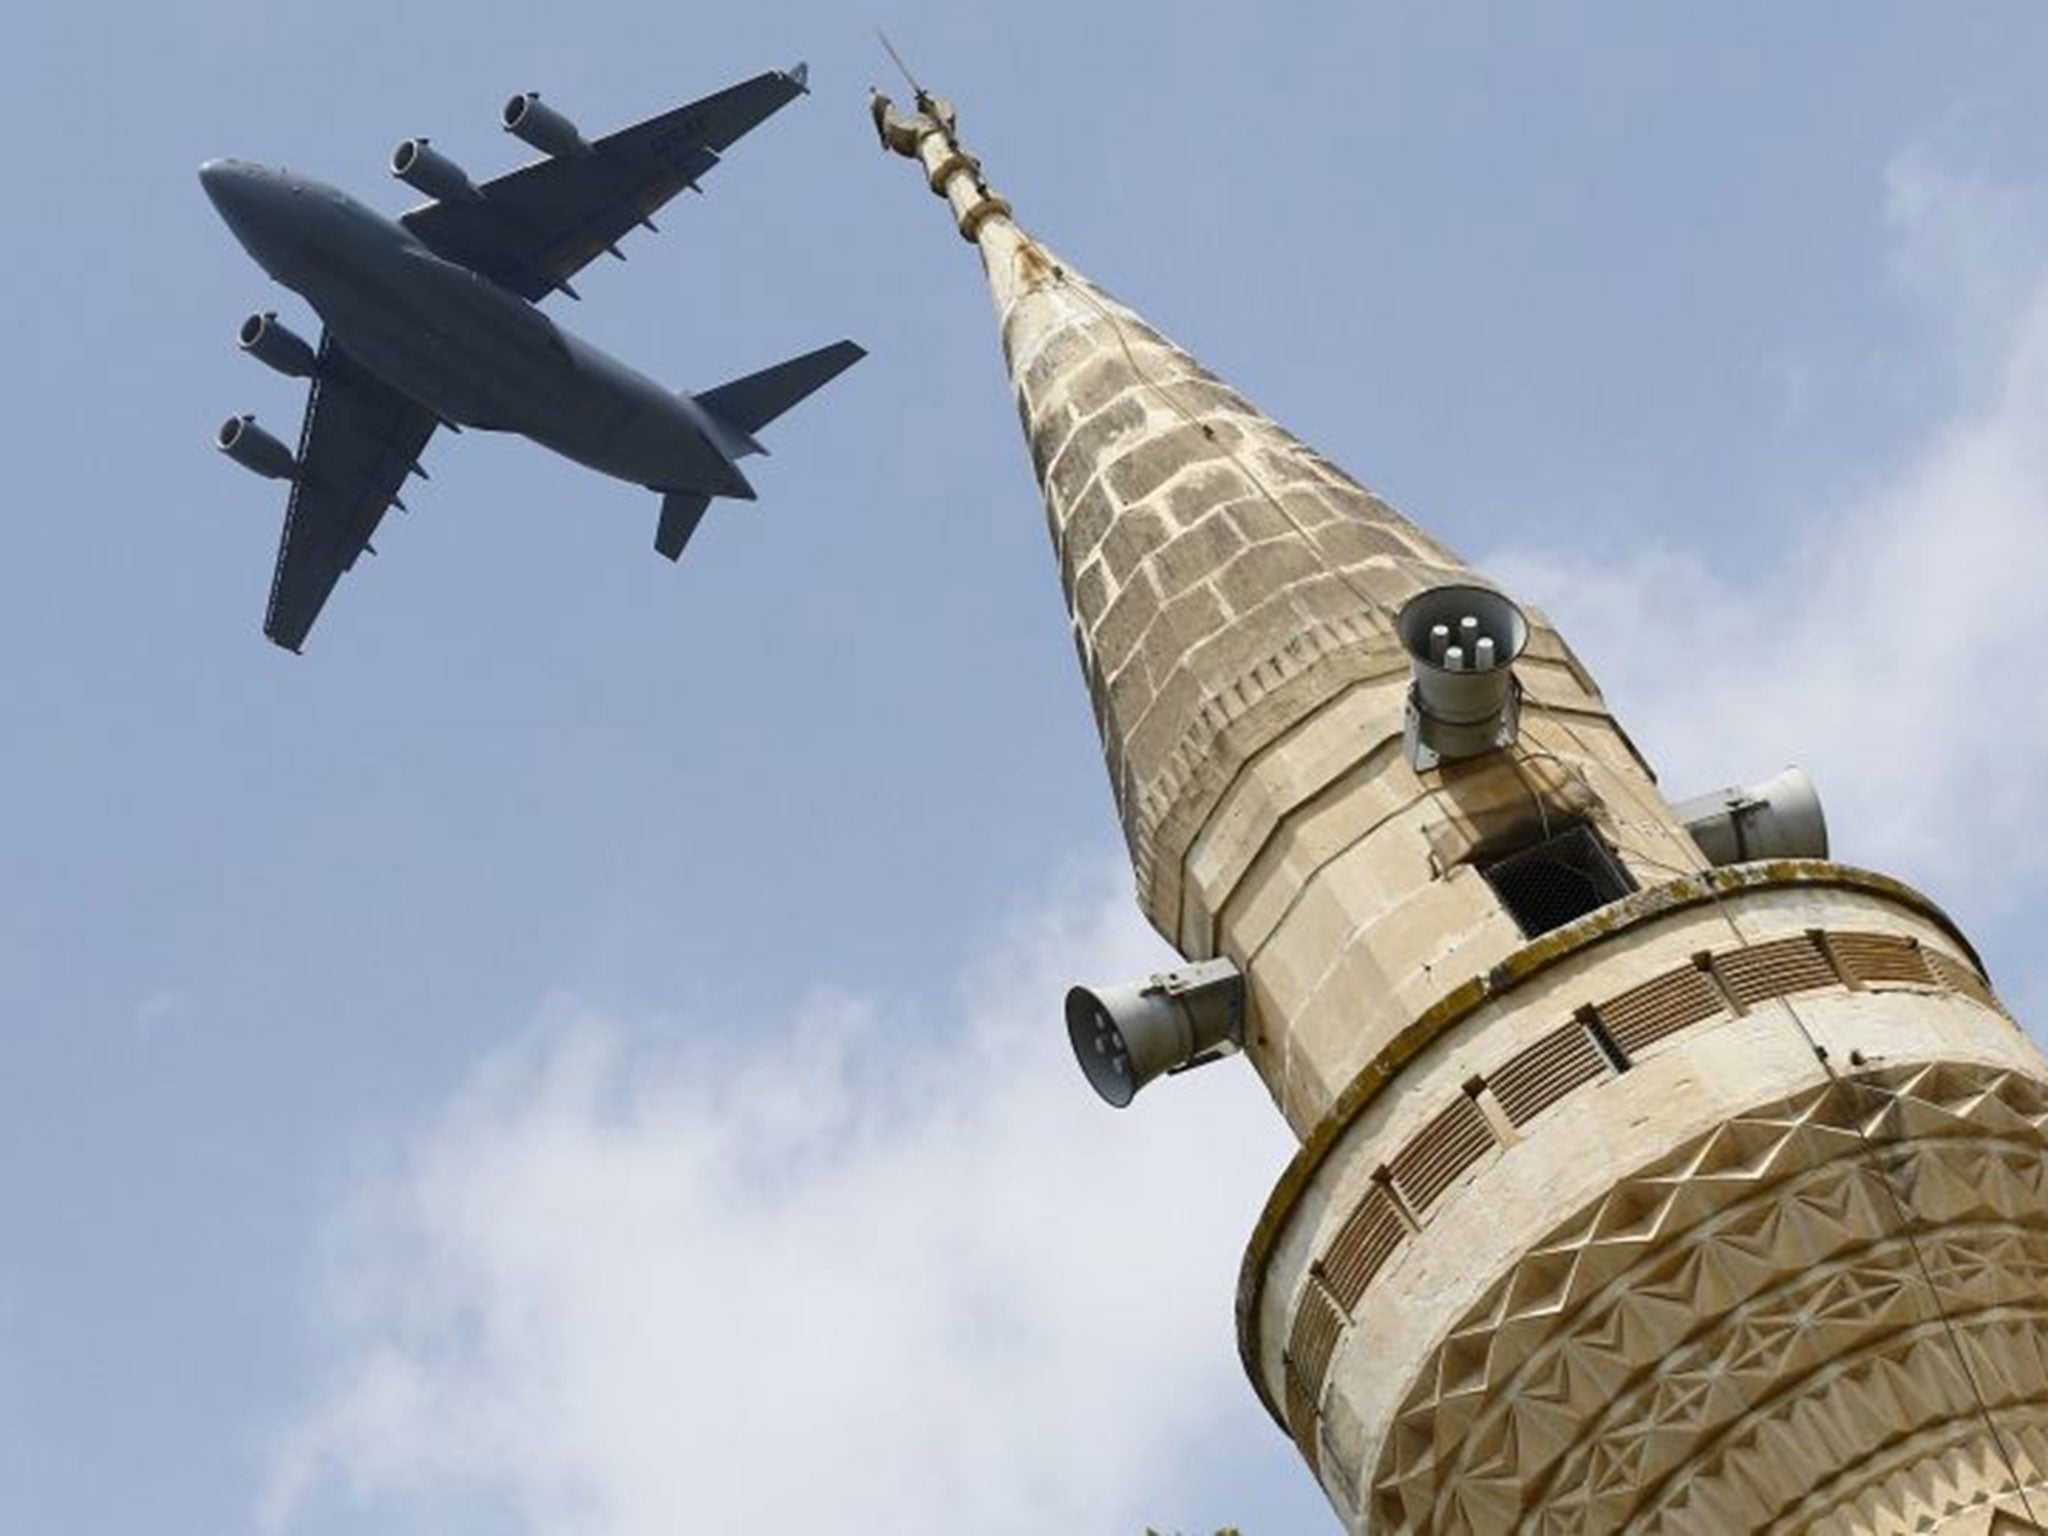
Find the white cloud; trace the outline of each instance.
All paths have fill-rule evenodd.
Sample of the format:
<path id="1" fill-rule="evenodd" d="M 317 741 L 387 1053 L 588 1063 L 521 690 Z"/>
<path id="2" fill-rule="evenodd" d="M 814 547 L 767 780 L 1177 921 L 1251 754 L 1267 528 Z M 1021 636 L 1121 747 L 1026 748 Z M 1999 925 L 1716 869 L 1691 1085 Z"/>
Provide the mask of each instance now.
<path id="1" fill-rule="evenodd" d="M 2048 202 L 2040 187 L 2004 181 L 1978 170 L 1966 169 L 1931 145 L 1921 144 L 1900 153 L 1887 169 L 1884 186 L 1886 220 L 1894 238 L 1889 264 L 1900 291 L 1936 322 L 1964 378 L 1993 379 L 2008 350 L 2013 318 L 2029 309 L 2041 278 L 2040 257 L 2048 238 Z"/>
<path id="2" fill-rule="evenodd" d="M 1179 1079 L 1121 1116 L 1094 1101 L 1073 1065 L 1056 1010 L 1068 980 L 1118 978 L 1159 964 L 1121 880 L 1037 915 L 970 976 L 956 1027 L 922 1028 L 878 1004 L 822 998 L 785 1026 L 742 1031 L 706 1018 L 702 1044 L 652 1046 L 641 1030 L 589 1017 L 545 1030 L 487 1063 L 444 1114 L 367 1186 L 333 1239 L 322 1327 L 333 1349 L 331 1387 L 280 1447 L 263 1513 L 270 1529 L 295 1529 L 350 1504 L 431 1529 L 434 1508 L 467 1491 L 511 1510 L 513 1528 L 607 1534 L 872 1528 L 902 1533 L 1136 1529 L 1169 1517 L 1161 1503 L 1223 1411 L 1254 1424 L 1232 1341 L 1230 1301 L 1241 1246 L 1290 1142 L 1241 1062 Z M 1275 1466 L 1294 1453 L 1265 1426 Z"/>
<path id="3" fill-rule="evenodd" d="M 1792 528 L 1703 533 L 1721 545 L 1711 566 L 1697 551 L 1668 544 L 1565 558 L 1511 551 L 1487 563 L 1500 579 L 1545 607 L 1572 639 L 1671 788 L 1682 795 L 1760 776 L 1794 760 L 1815 772 L 1830 814 L 1837 856 L 1921 879 L 1987 913 L 2037 899 L 2048 864 L 2048 684 L 2040 641 L 2048 594 L 2048 276 L 2038 259 L 2021 281 L 2012 252 L 2023 198 L 1972 180 L 1945 180 L 1924 154 L 1901 159 L 1888 180 L 1902 268 L 1923 300 L 1942 300 L 1957 334 L 1955 350 L 1973 360 L 1958 417 L 1914 447 L 1881 487 Z"/>

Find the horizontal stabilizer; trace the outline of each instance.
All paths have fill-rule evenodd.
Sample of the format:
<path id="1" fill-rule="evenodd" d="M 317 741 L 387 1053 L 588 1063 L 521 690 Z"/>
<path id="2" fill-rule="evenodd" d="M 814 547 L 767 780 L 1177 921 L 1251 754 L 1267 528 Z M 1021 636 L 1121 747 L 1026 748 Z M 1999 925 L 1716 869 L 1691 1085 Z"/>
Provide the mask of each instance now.
<path id="1" fill-rule="evenodd" d="M 841 341 L 722 385 L 696 397 L 700 405 L 744 434 L 756 432 L 866 355 L 864 349 L 852 341 Z"/>
<path id="2" fill-rule="evenodd" d="M 655 542 L 657 551 L 672 561 L 678 560 L 685 546 L 708 507 L 709 496 L 693 492 L 671 492 L 664 496 Z"/>

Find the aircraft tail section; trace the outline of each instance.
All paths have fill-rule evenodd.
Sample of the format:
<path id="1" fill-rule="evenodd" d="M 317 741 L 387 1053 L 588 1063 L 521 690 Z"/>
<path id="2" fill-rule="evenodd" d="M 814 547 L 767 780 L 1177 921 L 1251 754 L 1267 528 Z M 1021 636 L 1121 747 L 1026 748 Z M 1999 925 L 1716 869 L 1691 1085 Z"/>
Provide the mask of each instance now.
<path id="1" fill-rule="evenodd" d="M 737 459 L 767 452 L 753 435 L 866 355 L 864 349 L 850 341 L 840 341 L 692 396 L 686 396 L 705 437 L 718 456 L 722 473 L 701 489 L 675 489 L 664 492 L 655 541 L 657 551 L 672 561 L 678 559 L 714 496 L 753 499 L 753 490 L 737 467 Z"/>
<path id="2" fill-rule="evenodd" d="M 751 443 L 751 436 L 865 356 L 864 348 L 846 339 L 719 386 L 696 397 L 700 405 Z"/>

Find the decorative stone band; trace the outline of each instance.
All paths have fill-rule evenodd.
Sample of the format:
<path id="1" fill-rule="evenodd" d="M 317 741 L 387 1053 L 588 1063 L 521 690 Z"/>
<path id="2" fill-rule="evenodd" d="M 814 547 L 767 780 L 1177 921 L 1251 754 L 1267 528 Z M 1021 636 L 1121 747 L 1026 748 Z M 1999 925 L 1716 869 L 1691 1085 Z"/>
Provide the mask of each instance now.
<path id="1" fill-rule="evenodd" d="M 1350 1084 L 1286 1169 L 1260 1217 L 1241 1269 L 1237 1307 L 1240 1354 L 1263 1402 L 1316 1466 L 1312 1411 L 1344 1320 L 1375 1275 L 1461 1173 L 1572 1093 L 1627 1068 L 1634 1055 L 1680 1032 L 1741 1013 L 1766 1000 L 1821 988 L 1866 989 L 1913 987 L 1951 991 L 2002 1013 L 1970 944 L 1937 906 L 1891 877 L 1819 861 L 1783 861 L 1715 869 L 1633 895 L 1539 939 L 1482 976 L 1452 991 L 1411 1025 Z M 1258 1320 L 1270 1259 L 1310 1181 L 1349 1127 L 1419 1052 L 1481 1008 L 1549 969 L 1671 913 L 1747 891 L 1799 886 L 1843 888 L 1879 894 L 1928 918 L 1953 939 L 1961 958 L 1887 933 L 1817 932 L 1719 950 L 1611 997 L 1588 1001 L 1551 1031 L 1473 1079 L 1376 1171 L 1374 1183 L 1312 1270 L 1294 1315 L 1285 1354 L 1286 1404 L 1274 1402 L 1262 1372 Z"/>
<path id="2" fill-rule="evenodd" d="M 2028 1496 L 2048 1475 L 2048 1085 L 2018 1072 L 1962 1063 L 1921 1064 L 1865 1072 L 1747 1112 L 1638 1171 L 1552 1232 L 1459 1320 L 1422 1369 L 1381 1446 L 1369 1483 L 1373 1531 L 1578 1533 L 1877 1532 L 1929 1530 L 1962 1511 Z"/>
<path id="3" fill-rule="evenodd" d="M 1365 1291 L 1410 1232 L 1420 1229 L 1439 1197 L 1467 1170 L 1572 1091 L 1627 1069 L 1635 1055 L 1691 1026 L 1732 1015 L 1771 999 L 1824 988 L 1872 989 L 1911 987 L 1956 991 L 1986 1006 L 1997 1006 L 1980 977 L 1959 960 L 1895 935 L 1816 932 L 1698 956 L 1696 961 L 1582 1010 L 1578 1017 L 1511 1057 L 1491 1074 L 1474 1078 L 1376 1171 L 1374 1185 L 1310 1268 L 1283 1359 L 1288 1375 L 1288 1427 L 1313 1463 L 1314 1412 L 1337 1341 Z"/>
<path id="4" fill-rule="evenodd" d="M 1887 1514 L 1900 1531 L 1925 1530 L 1930 1519 L 1942 1522 L 1935 1528 L 1945 1536 L 2038 1536 L 2046 1527 L 2024 1517 L 2024 1511 L 2048 1512 L 2048 1484 L 2040 1480 L 2048 1461 L 2048 1404 L 2001 1405 L 1997 1415 L 1998 1430 L 2031 1483 L 2016 1490 L 2001 1450 L 1984 1435 L 1982 1417 L 1975 1413 L 1903 1437 L 1841 1476 L 1816 1487 L 1798 1510 L 1768 1528 L 1768 1536 L 1859 1536 L 1886 1529 Z M 1817 1520 L 1808 1509 L 1829 1511 Z"/>

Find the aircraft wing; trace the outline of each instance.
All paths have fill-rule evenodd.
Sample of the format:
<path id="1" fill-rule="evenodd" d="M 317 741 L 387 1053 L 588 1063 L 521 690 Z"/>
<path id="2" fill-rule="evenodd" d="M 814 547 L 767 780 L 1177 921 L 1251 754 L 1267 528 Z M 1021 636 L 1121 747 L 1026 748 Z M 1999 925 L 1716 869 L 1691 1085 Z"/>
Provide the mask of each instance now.
<path id="1" fill-rule="evenodd" d="M 439 420 L 428 409 L 378 380 L 323 334 L 317 371 L 309 397 L 299 447 L 300 467 L 289 502 L 264 625 L 265 636 L 281 646 L 297 652 L 341 575 L 353 566 L 422 453 Z"/>
<path id="2" fill-rule="evenodd" d="M 556 289 L 716 165 L 722 151 L 807 89 L 802 66 L 789 73 L 771 71 L 590 143 L 591 153 L 548 158 L 478 186 L 478 199 L 437 201 L 405 213 L 402 222 L 434 252 L 471 268 L 532 301 Z"/>

